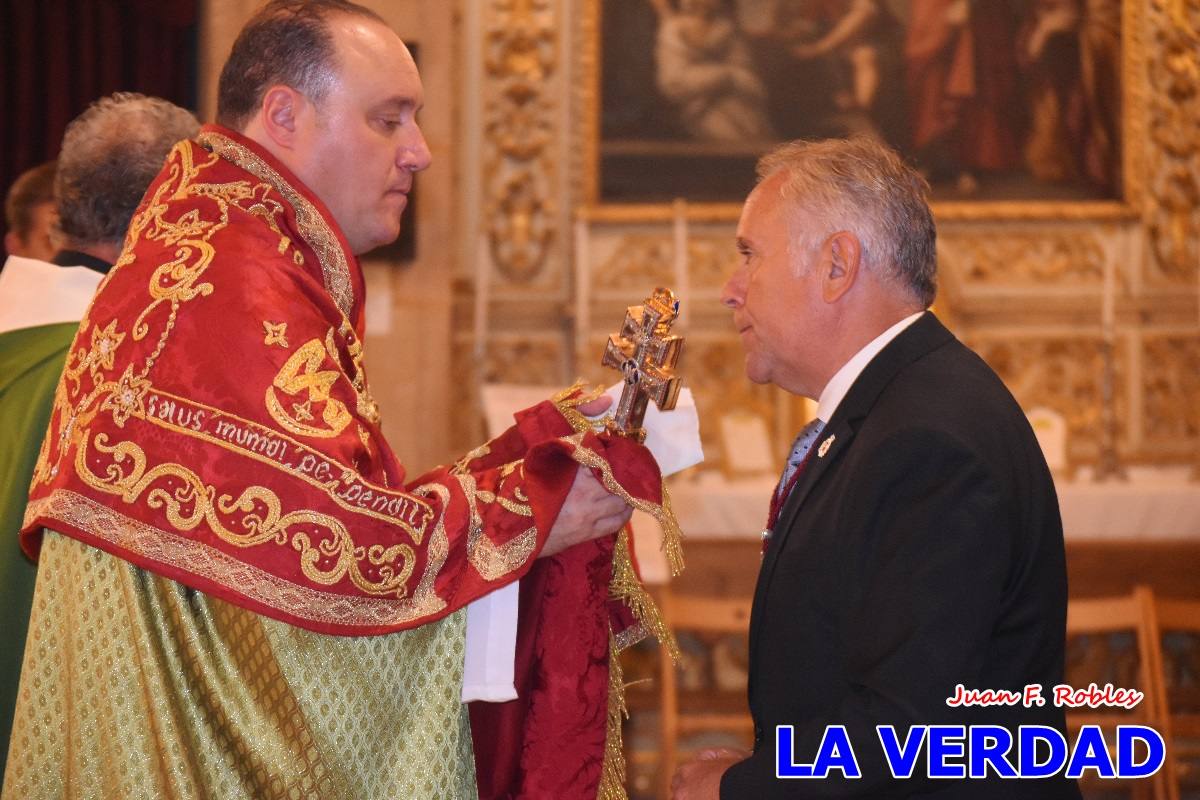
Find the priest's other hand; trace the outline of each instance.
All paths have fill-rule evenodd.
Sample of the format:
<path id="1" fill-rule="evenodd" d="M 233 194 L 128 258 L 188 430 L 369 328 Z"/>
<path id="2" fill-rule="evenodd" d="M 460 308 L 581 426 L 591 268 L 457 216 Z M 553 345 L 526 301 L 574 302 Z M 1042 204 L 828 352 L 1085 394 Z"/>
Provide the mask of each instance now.
<path id="1" fill-rule="evenodd" d="M 750 752 L 727 748 L 715 748 L 700 751 L 693 760 L 679 767 L 672 779 L 671 790 L 672 800 L 719 800 L 721 779 L 725 771 L 735 764 L 750 756 Z"/>
<path id="2" fill-rule="evenodd" d="M 590 469 L 579 466 L 564 504 L 541 552 L 538 557 L 552 556 L 576 544 L 613 534 L 629 521 L 633 510 L 623 500 L 607 491 Z"/>

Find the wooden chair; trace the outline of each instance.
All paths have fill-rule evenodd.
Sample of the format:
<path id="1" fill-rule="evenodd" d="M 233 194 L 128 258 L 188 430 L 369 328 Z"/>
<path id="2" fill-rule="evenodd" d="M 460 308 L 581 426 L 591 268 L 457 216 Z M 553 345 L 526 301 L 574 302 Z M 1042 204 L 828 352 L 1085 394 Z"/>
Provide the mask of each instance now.
<path id="1" fill-rule="evenodd" d="M 1168 742 L 1165 696 L 1161 681 L 1162 672 L 1155 619 L 1155 602 L 1151 590 L 1144 586 L 1136 586 L 1131 594 L 1117 597 L 1071 599 L 1068 606 L 1067 639 L 1082 635 L 1130 632 L 1134 634 L 1138 661 L 1134 686 L 1126 686 L 1144 692 L 1144 700 L 1133 710 L 1106 710 L 1067 711 L 1068 734 L 1074 734 L 1084 725 L 1099 725 L 1108 732 L 1114 732 L 1118 724 L 1142 724 L 1150 726 L 1162 733 Z M 1145 791 L 1156 800 L 1178 800 L 1177 785 L 1172 778 L 1171 761 L 1169 757 L 1164 768 L 1151 778 L 1130 784 L 1135 797 Z"/>
<path id="2" fill-rule="evenodd" d="M 1168 741 L 1168 765 L 1176 791 L 1175 798 L 1186 787 L 1194 792 L 1200 789 L 1200 686 L 1185 687 L 1177 678 L 1182 669 L 1172 669 L 1172 665 L 1161 649 L 1162 635 L 1170 633 L 1188 633 L 1200 636 L 1200 601 L 1172 599 L 1157 597 L 1155 601 L 1155 611 L 1158 634 L 1154 640 L 1160 647 L 1161 683 L 1163 687 L 1169 732 Z"/>
<path id="3" fill-rule="evenodd" d="M 681 735 L 710 731 L 731 732 L 752 736 L 753 724 L 748 711 L 732 712 L 705 711 L 697 712 L 682 709 L 676 669 L 667 653 L 660 654 L 660 677 L 661 737 L 659 775 L 662 797 L 669 798 L 671 780 L 679 760 L 678 743 Z M 668 626 L 677 633 L 690 632 L 713 634 L 746 634 L 748 630 L 751 604 L 750 599 L 721 599 L 673 594 L 668 588 L 661 594 L 660 607 Z M 744 694 L 739 704 L 744 707 Z"/>

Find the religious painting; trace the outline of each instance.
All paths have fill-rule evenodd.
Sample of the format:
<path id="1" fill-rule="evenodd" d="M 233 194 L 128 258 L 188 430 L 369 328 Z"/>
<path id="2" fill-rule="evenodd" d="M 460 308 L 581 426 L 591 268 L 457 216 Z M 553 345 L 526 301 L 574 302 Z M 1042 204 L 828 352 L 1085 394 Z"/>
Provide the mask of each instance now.
<path id="1" fill-rule="evenodd" d="M 782 141 L 867 134 L 895 146 L 929 179 L 935 203 L 1082 204 L 1117 207 L 1128 201 L 1123 150 L 1127 133 L 1122 77 L 1130 62 L 1124 27 L 1138 13 L 1132 0 L 588 0 L 587 39 L 593 46 L 584 68 L 594 97 L 585 143 L 592 155 L 587 187 L 591 204 L 664 203 L 681 196 L 690 202 L 739 203 L 753 184 L 756 158 Z"/>

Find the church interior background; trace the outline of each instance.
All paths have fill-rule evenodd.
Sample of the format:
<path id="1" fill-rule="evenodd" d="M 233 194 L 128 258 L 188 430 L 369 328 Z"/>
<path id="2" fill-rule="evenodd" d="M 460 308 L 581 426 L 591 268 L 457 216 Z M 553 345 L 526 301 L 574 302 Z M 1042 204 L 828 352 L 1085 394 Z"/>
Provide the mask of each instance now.
<path id="1" fill-rule="evenodd" d="M 367 364 L 389 439 L 410 470 L 448 461 L 486 437 L 481 387 L 492 383 L 566 386 L 577 377 L 610 383 L 599 363 L 606 338 L 655 285 L 671 286 L 684 302 L 679 331 L 687 337 L 681 372 L 699 407 L 706 463 L 672 480 L 690 567 L 678 579 L 656 576 L 652 553 L 643 565 L 659 591 L 737 599 L 752 592 L 765 499 L 784 450 L 810 411 L 803 401 L 744 380 L 740 345 L 717 296 L 737 257 L 732 244 L 739 203 L 698 192 L 646 203 L 608 200 L 606 178 L 624 149 L 606 136 L 607 79 L 627 64 L 604 40 L 640 24 L 652 16 L 652 0 L 367 0 L 417 51 L 427 99 L 421 118 L 435 162 L 418 180 L 412 252 L 390 249 L 363 259 L 368 289 Z M 1105 15 L 1120 29 L 1110 65 L 1115 81 L 1113 184 L 1096 198 L 1047 193 L 1034 199 L 985 199 L 966 192 L 938 197 L 940 289 L 935 308 L 944 321 L 998 372 L 1047 437 L 1063 507 L 1072 600 L 1125 595 L 1144 585 L 1154 597 L 1200 600 L 1200 0 L 1091 0 L 1066 4 L 1082 15 Z M 1139 653 L 1137 635 L 1086 638 L 1070 648 L 1072 683 L 1136 681 L 1137 670 L 1154 666 L 1161 676 L 1167 714 L 1179 715 L 1179 734 L 1200 742 L 1200 640 L 1168 630 L 1155 660 Z M 632 795 L 653 798 L 662 788 L 660 682 L 657 652 L 644 648 L 626 656 L 631 715 L 626 734 Z M 682 638 L 684 658 L 678 677 L 679 711 L 740 709 L 745 656 L 736 634 Z M 253 0 L 203 0 L 194 9 L 196 100 L 201 121 L 212 119 L 217 73 L 237 30 L 258 4 Z M 731 430 L 764 434 L 769 464 L 758 475 L 727 445 Z M 693 171 L 720 172 L 721 148 L 685 147 Z M 679 748 L 739 738 L 737 732 L 680 737 Z M 1200 770 L 1194 760 L 1179 780 L 1200 792 Z M 886 4 L 901 17 L 910 3 Z M 759 0 L 757 7 L 801 4 Z M 648 158 L 670 146 L 651 143 Z"/>

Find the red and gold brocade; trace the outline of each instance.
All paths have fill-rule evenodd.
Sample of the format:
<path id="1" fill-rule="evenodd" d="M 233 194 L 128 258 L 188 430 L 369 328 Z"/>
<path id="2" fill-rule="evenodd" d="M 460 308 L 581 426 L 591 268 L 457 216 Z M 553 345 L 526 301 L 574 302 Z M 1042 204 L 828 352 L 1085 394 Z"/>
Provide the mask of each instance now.
<path id="1" fill-rule="evenodd" d="M 83 320 L 57 393 L 51 426 L 34 478 L 21 543 L 36 556 L 43 527 L 62 532 L 156 573 L 262 614 L 320 633 L 370 635 L 402 630 L 439 618 L 528 571 L 572 483 L 580 450 L 603 451 L 608 443 L 573 431 L 554 404 L 544 403 L 520 414 L 514 429 L 453 465 L 410 480 L 381 433 L 363 365 L 363 281 L 357 263 L 323 205 L 267 153 L 232 132 L 209 125 L 198 141 L 177 144 L 133 220 L 122 255 Z M 621 443 L 623 466 L 657 498 L 657 470 L 647 452 Z"/>

